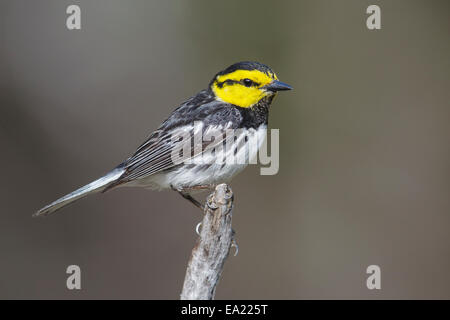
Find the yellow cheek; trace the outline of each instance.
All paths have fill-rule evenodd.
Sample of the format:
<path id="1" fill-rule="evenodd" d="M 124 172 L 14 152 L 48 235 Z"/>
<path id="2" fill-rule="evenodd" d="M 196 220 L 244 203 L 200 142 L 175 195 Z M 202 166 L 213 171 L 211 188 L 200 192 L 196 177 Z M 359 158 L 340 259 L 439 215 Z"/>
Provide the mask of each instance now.
<path id="1" fill-rule="evenodd" d="M 247 87 L 240 85 L 232 85 L 230 86 L 225 86 L 222 88 L 214 87 L 214 91 L 217 97 L 224 101 L 241 107 L 246 108 L 250 107 L 254 105 L 267 94 L 255 87 Z"/>

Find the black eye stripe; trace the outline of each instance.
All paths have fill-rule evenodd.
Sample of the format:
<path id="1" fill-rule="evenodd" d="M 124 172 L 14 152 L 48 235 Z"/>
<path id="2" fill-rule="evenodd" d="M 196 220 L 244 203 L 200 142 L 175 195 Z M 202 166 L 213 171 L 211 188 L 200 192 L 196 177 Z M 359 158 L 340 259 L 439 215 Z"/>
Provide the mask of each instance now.
<path id="1" fill-rule="evenodd" d="M 233 85 L 237 83 L 239 83 L 239 81 L 228 79 L 222 82 L 217 82 L 217 86 L 220 88 L 222 88 L 225 84 L 228 85 Z"/>
<path id="2" fill-rule="evenodd" d="M 221 82 L 217 82 L 217 86 L 222 89 L 224 85 L 228 85 L 241 84 L 247 87 L 258 87 L 260 84 L 251 80 L 246 78 L 247 79 L 243 79 L 240 81 L 229 79 L 226 80 Z M 246 84 L 245 81 L 247 80 L 251 81 L 250 83 Z"/>

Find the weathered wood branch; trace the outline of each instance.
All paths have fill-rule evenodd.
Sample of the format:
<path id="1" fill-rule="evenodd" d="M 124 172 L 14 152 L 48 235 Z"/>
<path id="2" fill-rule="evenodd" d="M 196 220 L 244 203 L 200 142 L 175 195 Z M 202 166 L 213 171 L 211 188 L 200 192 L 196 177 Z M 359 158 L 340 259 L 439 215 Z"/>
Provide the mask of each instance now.
<path id="1" fill-rule="evenodd" d="M 221 184 L 216 187 L 214 192 L 208 196 L 204 211 L 204 216 L 199 237 L 195 246 L 192 251 L 188 264 L 182 292 L 180 296 L 182 300 L 211 300 L 214 298 L 216 287 L 221 275 L 225 261 L 227 258 L 233 241 L 234 233 L 232 229 L 232 220 L 233 194 L 230 188 L 225 184 Z"/>

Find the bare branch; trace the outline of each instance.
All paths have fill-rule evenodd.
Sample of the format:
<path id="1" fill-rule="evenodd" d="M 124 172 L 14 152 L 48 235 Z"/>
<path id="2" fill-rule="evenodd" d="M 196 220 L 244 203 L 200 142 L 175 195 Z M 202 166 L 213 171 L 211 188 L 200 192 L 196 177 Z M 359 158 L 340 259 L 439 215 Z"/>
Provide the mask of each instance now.
<path id="1" fill-rule="evenodd" d="M 214 192 L 208 196 L 207 202 L 205 208 L 200 235 L 195 246 L 192 251 L 191 257 L 188 264 L 181 296 L 181 300 L 211 300 L 214 298 L 216 287 L 221 275 L 225 261 L 228 256 L 233 239 L 234 233 L 232 229 L 232 220 L 233 194 L 230 188 L 225 184 L 221 184 L 216 187 Z"/>

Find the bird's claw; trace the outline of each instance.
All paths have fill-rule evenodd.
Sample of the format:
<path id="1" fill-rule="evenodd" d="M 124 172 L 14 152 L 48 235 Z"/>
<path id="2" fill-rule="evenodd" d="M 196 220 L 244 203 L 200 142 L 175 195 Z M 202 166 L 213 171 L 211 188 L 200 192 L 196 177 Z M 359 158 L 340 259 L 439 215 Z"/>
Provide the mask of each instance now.
<path id="1" fill-rule="evenodd" d="M 200 234 L 202 222 L 199 222 L 196 226 L 195 230 L 198 236 L 200 236 Z"/>
<path id="2" fill-rule="evenodd" d="M 231 245 L 231 247 L 235 247 L 236 248 L 234 254 L 234 256 L 237 256 L 239 251 L 239 247 L 235 239 L 233 238 Z"/>

